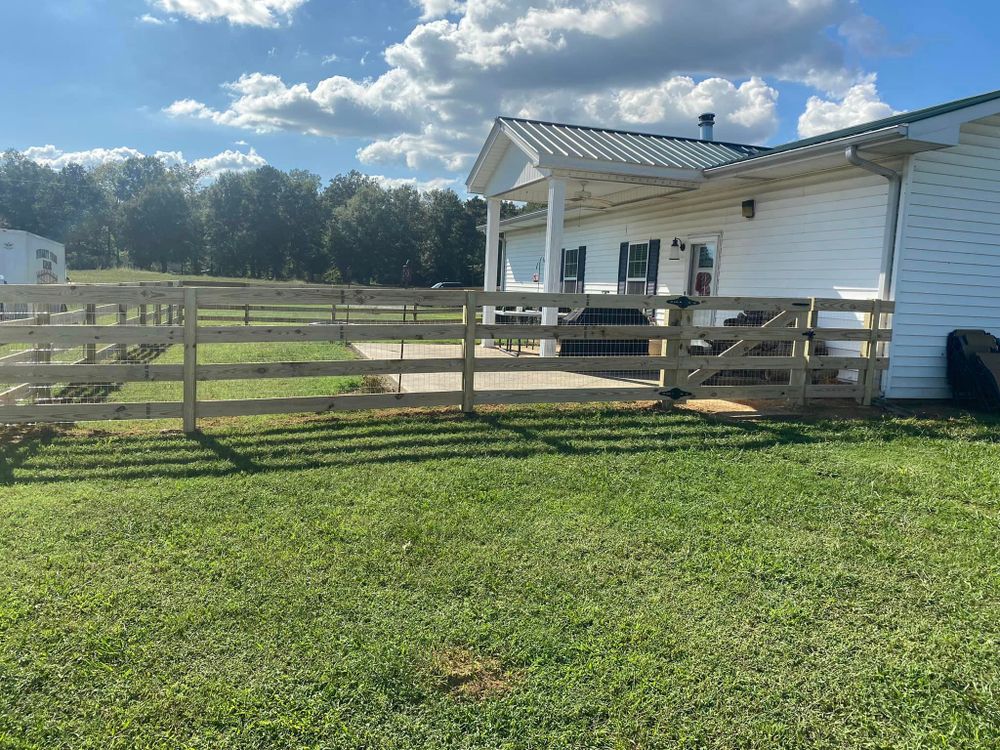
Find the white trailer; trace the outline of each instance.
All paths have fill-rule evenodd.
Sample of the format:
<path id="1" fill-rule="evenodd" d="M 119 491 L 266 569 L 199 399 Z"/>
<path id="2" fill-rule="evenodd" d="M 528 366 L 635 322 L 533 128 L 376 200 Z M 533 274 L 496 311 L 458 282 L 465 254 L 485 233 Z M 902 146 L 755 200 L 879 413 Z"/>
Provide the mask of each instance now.
<path id="1" fill-rule="evenodd" d="M 7 284 L 30 284 L 65 283 L 66 279 L 65 248 L 61 243 L 21 230 L 0 229 L 0 272 Z"/>

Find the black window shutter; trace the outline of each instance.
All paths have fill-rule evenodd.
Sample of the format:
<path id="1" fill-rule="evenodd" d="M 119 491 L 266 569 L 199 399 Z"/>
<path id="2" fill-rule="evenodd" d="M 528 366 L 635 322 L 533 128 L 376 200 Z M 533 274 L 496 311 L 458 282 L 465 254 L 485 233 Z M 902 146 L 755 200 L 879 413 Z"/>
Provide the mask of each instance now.
<path id="1" fill-rule="evenodd" d="M 564 247 L 561 251 L 560 281 L 560 283 L 565 282 L 565 264 L 566 250 Z M 559 290 L 562 291 L 562 288 Z"/>
<path id="2" fill-rule="evenodd" d="M 586 246 L 580 246 L 578 252 L 577 290 L 579 294 L 584 292 L 586 257 Z"/>
<path id="3" fill-rule="evenodd" d="M 660 240 L 650 240 L 649 244 L 646 286 L 646 295 L 656 295 L 660 242 Z"/>
<path id="4" fill-rule="evenodd" d="M 627 241 L 620 244 L 620 253 L 618 273 L 618 294 L 625 294 L 626 288 L 627 271 L 629 251 L 629 244 Z"/>

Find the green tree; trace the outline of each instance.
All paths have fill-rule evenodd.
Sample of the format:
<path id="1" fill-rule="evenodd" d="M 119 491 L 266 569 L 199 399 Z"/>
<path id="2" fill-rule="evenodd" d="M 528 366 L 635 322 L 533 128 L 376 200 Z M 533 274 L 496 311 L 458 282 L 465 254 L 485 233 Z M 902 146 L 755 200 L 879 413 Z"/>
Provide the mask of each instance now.
<path id="1" fill-rule="evenodd" d="M 129 249 L 129 260 L 139 268 L 157 268 L 164 272 L 171 268 L 191 268 L 196 259 L 200 232 L 190 200 L 181 187 L 166 180 L 148 185 L 124 204 L 122 212 L 121 232 L 123 241 Z"/>

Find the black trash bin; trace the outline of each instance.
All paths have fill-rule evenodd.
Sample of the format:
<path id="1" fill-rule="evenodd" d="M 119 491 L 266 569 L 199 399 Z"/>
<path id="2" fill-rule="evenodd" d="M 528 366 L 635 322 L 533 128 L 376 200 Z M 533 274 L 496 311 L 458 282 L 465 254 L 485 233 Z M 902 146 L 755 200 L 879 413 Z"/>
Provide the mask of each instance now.
<path id="1" fill-rule="evenodd" d="M 984 330 L 956 329 L 948 335 L 946 351 L 947 355 L 947 375 L 954 399 L 965 407 L 1000 413 L 1000 340 Z"/>

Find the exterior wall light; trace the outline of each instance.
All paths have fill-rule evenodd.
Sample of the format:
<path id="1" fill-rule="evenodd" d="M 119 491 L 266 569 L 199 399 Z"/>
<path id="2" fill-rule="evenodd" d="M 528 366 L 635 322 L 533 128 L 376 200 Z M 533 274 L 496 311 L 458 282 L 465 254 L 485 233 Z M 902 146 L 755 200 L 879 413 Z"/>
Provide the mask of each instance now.
<path id="1" fill-rule="evenodd" d="M 753 219 L 755 215 L 755 200 L 751 199 L 742 202 L 741 209 L 742 216 L 747 219 Z"/>
<path id="2" fill-rule="evenodd" d="M 686 250 L 686 246 L 679 238 L 675 237 L 670 245 L 669 256 L 669 260 L 680 260 L 680 253 Z"/>

